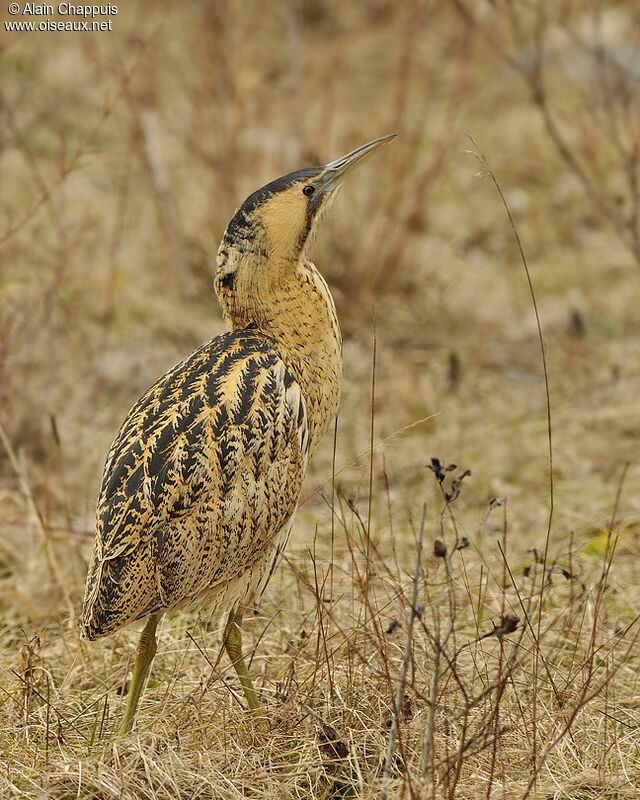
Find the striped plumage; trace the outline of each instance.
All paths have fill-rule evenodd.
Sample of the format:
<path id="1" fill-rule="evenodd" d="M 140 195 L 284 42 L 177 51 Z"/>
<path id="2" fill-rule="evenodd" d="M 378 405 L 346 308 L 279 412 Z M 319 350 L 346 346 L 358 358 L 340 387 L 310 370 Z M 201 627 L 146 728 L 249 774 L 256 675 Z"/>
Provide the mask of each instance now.
<path id="1" fill-rule="evenodd" d="M 309 453 L 308 413 L 299 383 L 285 363 L 275 341 L 249 330 L 235 330 L 211 340 L 161 378 L 134 406 L 119 432 L 107 459 L 98 509 L 98 534 L 89 574 L 85 604 L 84 631 L 88 639 L 105 635 L 151 612 L 178 607 L 211 594 L 224 609 L 233 601 L 245 602 L 275 561 L 289 521 L 295 509 Z"/>
<path id="2" fill-rule="evenodd" d="M 391 136 L 366 145 L 323 168 L 310 168 L 282 177 L 250 196 L 231 219 L 218 252 L 215 288 L 232 330 L 207 342 L 161 377 L 133 406 L 115 438 L 106 461 L 97 512 L 96 537 L 88 573 L 82 622 L 83 634 L 91 640 L 112 632 L 137 619 L 149 617 L 140 645 L 123 730 L 131 726 L 139 692 L 155 649 L 155 625 L 163 612 L 206 599 L 219 611 L 232 610 L 225 640 L 252 709 L 259 707 L 237 645 L 230 643 L 229 624 L 240 626 L 240 607 L 256 600 L 266 585 L 287 542 L 308 460 L 337 411 L 342 367 L 342 342 L 333 302 L 326 283 L 305 254 L 313 228 L 347 173 Z"/>

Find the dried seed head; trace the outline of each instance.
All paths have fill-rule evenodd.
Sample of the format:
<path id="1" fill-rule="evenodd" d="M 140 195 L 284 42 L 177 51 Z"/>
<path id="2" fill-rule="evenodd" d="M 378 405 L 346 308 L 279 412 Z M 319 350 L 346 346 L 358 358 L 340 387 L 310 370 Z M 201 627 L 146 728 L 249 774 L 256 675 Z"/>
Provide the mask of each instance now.
<path id="1" fill-rule="evenodd" d="M 434 542 L 433 553 L 436 558 L 442 558 L 446 557 L 447 551 L 446 545 L 444 543 L 441 539 L 435 539 Z"/>

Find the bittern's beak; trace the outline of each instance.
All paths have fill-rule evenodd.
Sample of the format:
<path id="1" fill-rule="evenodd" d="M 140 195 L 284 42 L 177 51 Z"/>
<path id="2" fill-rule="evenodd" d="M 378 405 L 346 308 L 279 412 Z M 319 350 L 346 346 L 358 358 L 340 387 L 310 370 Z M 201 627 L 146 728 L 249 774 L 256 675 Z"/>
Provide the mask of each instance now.
<path id="1" fill-rule="evenodd" d="M 397 137 L 396 133 L 381 137 L 359 147 L 348 154 L 326 165 L 322 174 L 315 182 L 323 196 L 330 194 L 341 185 L 348 174 L 367 160 L 378 150 L 387 143 Z"/>

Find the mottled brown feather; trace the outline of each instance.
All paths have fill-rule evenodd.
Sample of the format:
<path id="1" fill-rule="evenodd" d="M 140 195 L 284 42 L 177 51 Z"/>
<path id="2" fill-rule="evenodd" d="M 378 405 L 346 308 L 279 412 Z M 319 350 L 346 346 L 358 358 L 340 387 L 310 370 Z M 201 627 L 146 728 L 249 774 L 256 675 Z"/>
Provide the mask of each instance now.
<path id="1" fill-rule="evenodd" d="M 136 403 L 120 428 L 106 460 L 97 514 L 97 533 L 88 576 L 83 618 L 83 633 L 87 638 L 96 639 L 156 610 L 175 608 L 223 590 L 257 564 L 265 566 L 239 594 L 257 588 L 263 575 L 267 578 L 280 551 L 278 535 L 285 530 L 295 510 L 309 450 L 308 416 L 300 387 L 273 340 L 249 330 L 235 330 L 211 340 L 159 379 Z"/>

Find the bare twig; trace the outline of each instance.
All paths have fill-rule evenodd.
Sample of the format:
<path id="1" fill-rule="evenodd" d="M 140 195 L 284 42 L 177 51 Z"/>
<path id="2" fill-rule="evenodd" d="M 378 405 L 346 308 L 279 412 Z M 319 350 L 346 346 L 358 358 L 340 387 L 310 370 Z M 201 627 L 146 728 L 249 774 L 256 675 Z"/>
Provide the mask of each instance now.
<path id="1" fill-rule="evenodd" d="M 427 507 L 425 502 L 422 509 L 422 516 L 418 536 L 415 568 L 413 579 L 412 600 L 403 661 L 394 704 L 394 713 L 389 733 L 389 737 L 386 757 L 382 779 L 380 796 L 381 800 L 387 800 L 387 786 L 394 754 L 398 730 L 398 726 L 405 694 L 406 681 L 409 663 L 411 658 L 414 622 L 416 612 L 419 580 L 421 570 L 422 550 L 423 538 Z"/>
<path id="2" fill-rule="evenodd" d="M 527 260 L 516 224 L 500 184 L 495 174 L 489 165 L 485 155 L 479 148 L 474 139 L 470 137 L 479 161 L 490 177 L 500 197 L 511 226 L 523 266 L 529 290 L 536 323 L 544 379 L 547 431 L 549 505 L 546 534 L 542 564 L 542 574 L 540 586 L 540 601 L 538 605 L 537 623 L 535 640 L 536 646 L 534 651 L 532 725 L 534 734 L 534 770 L 535 768 L 536 746 L 535 734 L 536 728 L 538 661 L 541 655 L 540 644 L 540 634 L 543 604 L 542 599 L 545 583 L 546 570 L 554 509 L 554 480 L 552 426 L 549 378 L 546 352 L 539 312 L 532 280 Z"/>

